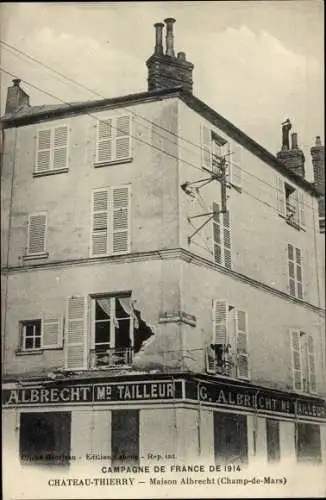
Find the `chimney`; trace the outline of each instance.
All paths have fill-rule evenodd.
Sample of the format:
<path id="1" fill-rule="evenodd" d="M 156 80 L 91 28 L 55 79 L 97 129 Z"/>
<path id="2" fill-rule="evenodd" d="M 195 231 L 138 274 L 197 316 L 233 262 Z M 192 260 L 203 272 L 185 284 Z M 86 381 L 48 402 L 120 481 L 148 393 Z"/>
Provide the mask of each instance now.
<path id="1" fill-rule="evenodd" d="M 148 91 L 168 88 L 181 87 L 188 92 L 192 92 L 193 84 L 192 76 L 194 65 L 186 60 L 186 56 L 185 52 L 180 52 L 175 57 L 174 41 L 173 26 L 175 22 L 175 18 L 165 18 L 166 32 L 165 40 L 166 42 L 165 52 L 162 43 L 163 33 L 164 23 L 155 23 L 155 46 L 154 53 L 146 62 L 148 70 Z"/>
<path id="2" fill-rule="evenodd" d="M 294 173 L 302 178 L 306 177 L 305 176 L 305 166 L 304 168 L 305 159 L 303 151 L 299 148 L 298 143 L 298 133 L 291 133 L 291 150 L 290 148 L 289 133 L 292 127 L 292 124 L 288 118 L 286 121 L 282 123 L 282 144 L 281 151 L 278 152 L 276 156 L 286 167 Z"/>
<path id="3" fill-rule="evenodd" d="M 5 110 L 5 114 L 9 114 L 14 113 L 24 106 L 29 106 L 29 96 L 25 92 L 20 86 L 21 79 L 14 79 L 12 86 L 8 88 L 7 95 L 6 105 Z"/>
<path id="4" fill-rule="evenodd" d="M 320 230 L 323 234 L 325 231 L 325 175 L 324 152 L 324 147 L 321 143 L 320 136 L 316 136 L 315 145 L 311 149 L 312 161 L 313 167 L 314 183 L 316 188 L 319 192 L 321 196 L 318 201 L 319 209 L 319 218 Z"/>

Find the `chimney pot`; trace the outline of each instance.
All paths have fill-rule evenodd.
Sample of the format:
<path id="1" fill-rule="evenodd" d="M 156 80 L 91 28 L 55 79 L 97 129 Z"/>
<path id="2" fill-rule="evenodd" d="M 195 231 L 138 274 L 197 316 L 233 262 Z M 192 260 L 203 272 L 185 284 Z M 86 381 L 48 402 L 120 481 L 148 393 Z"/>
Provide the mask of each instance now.
<path id="1" fill-rule="evenodd" d="M 155 48 L 154 53 L 157 55 L 163 55 L 163 51 L 162 34 L 162 29 L 163 31 L 164 24 L 160 22 L 154 24 L 156 34 L 155 35 L 156 38 L 155 43 Z"/>
<path id="2" fill-rule="evenodd" d="M 16 78 L 18 79 L 13 79 L 12 81 L 14 86 L 18 86 L 18 88 L 21 82 L 21 79 Z"/>
<path id="3" fill-rule="evenodd" d="M 292 144 L 292 149 L 298 149 L 298 135 L 297 133 L 293 133 L 291 134 Z"/>
<path id="4" fill-rule="evenodd" d="M 174 24 L 176 20 L 173 18 L 167 18 L 163 21 L 166 23 L 166 55 L 168 55 L 175 58 L 174 47 L 173 25 Z"/>
<path id="5" fill-rule="evenodd" d="M 179 60 L 184 60 L 184 61 L 186 60 L 186 56 L 185 52 L 178 52 L 177 57 Z"/>
<path id="6" fill-rule="evenodd" d="M 320 136 L 316 136 L 315 146 L 321 146 L 321 140 Z"/>

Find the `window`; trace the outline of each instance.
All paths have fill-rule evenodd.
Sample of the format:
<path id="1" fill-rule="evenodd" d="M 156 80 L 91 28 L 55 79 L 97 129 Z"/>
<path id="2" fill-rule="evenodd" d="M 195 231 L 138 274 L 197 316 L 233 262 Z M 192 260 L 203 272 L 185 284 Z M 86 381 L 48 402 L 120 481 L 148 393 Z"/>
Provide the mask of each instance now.
<path id="1" fill-rule="evenodd" d="M 21 413 L 20 418 L 20 435 L 19 442 L 21 463 L 38 464 L 65 465 L 69 465 L 71 426 L 71 412 L 48 412 L 46 413 L 38 412 L 32 413 Z"/>
<path id="2" fill-rule="evenodd" d="M 45 255 L 46 251 L 46 242 L 47 220 L 47 215 L 43 213 L 29 215 L 28 221 L 27 254 L 29 256 Z"/>
<path id="3" fill-rule="evenodd" d="M 316 424 L 296 423 L 295 426 L 295 439 L 297 460 L 300 461 L 317 462 L 321 462 L 321 451 L 320 430 L 320 426 Z"/>
<path id="4" fill-rule="evenodd" d="M 112 410 L 111 435 L 111 452 L 112 460 L 111 462 L 112 466 L 118 465 L 122 463 L 127 463 L 131 465 L 139 465 L 139 410 Z"/>
<path id="5" fill-rule="evenodd" d="M 241 415 L 214 411 L 214 446 L 215 464 L 228 464 L 247 463 L 248 459 L 247 423 L 247 416 Z"/>
<path id="6" fill-rule="evenodd" d="M 126 115 L 124 116 L 114 117 L 106 119 L 98 119 L 97 130 L 96 155 L 95 165 L 103 165 L 111 163 L 117 163 L 126 161 L 131 159 L 131 120 L 130 116 Z"/>
<path id="7" fill-rule="evenodd" d="M 61 319 L 55 318 L 47 318 L 43 319 L 39 319 L 23 321 L 20 322 L 21 339 L 20 346 L 20 351 L 31 351 L 43 349 L 56 349 L 62 347 L 62 323 Z"/>
<path id="8" fill-rule="evenodd" d="M 68 168 L 68 136 L 69 130 L 67 125 L 61 125 L 51 128 L 38 130 L 37 135 L 36 158 L 35 174 L 42 174 L 65 170 Z"/>
<path id="9" fill-rule="evenodd" d="M 127 253 L 130 251 L 130 186 L 117 186 L 119 187 L 104 188 L 93 191 L 92 196 L 92 216 L 91 239 L 91 256 L 100 256 Z"/>
<path id="10" fill-rule="evenodd" d="M 303 229 L 305 226 L 305 212 L 304 193 L 300 190 L 289 184 L 283 181 L 283 179 L 278 176 L 276 177 L 277 191 L 277 201 L 278 211 L 280 215 L 284 217 L 289 224 L 299 229 Z"/>
<path id="11" fill-rule="evenodd" d="M 300 249 L 288 243 L 288 265 L 289 287 L 289 291 L 290 295 L 298 298 L 303 299 L 303 275 L 302 254 Z"/>
<path id="12" fill-rule="evenodd" d="M 312 393 L 316 393 L 316 378 L 315 355 L 314 344 L 313 337 L 300 330 L 294 329 L 290 331 L 291 340 L 292 360 L 293 386 L 295 390 Z"/>
<path id="13" fill-rule="evenodd" d="M 218 263 L 231 270 L 232 259 L 231 258 L 231 237 L 230 216 L 230 212 L 220 213 L 220 206 L 214 202 L 212 207 L 213 215 L 212 221 L 213 227 L 213 248 L 214 260 Z"/>
<path id="14" fill-rule="evenodd" d="M 279 421 L 267 418 L 266 419 L 266 430 L 267 452 L 267 457 L 269 462 L 276 462 L 280 460 L 280 440 Z"/>
<path id="15" fill-rule="evenodd" d="M 225 301 L 213 300 L 213 333 L 212 342 L 208 347 L 206 360 L 208 373 L 218 373 L 224 375 L 248 379 L 249 375 L 248 336 L 248 324 L 247 313 L 227 304 Z"/>

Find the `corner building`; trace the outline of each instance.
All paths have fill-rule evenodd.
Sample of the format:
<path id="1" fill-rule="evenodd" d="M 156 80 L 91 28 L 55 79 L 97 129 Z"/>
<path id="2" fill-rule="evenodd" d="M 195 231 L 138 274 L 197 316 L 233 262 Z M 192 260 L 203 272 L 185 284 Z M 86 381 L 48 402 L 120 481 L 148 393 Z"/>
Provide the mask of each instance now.
<path id="1" fill-rule="evenodd" d="M 318 137 L 313 148 L 314 184 L 305 179 L 304 157 L 295 132 L 275 156 L 192 94 L 193 66 L 182 51 L 174 55 L 173 18 L 166 20 L 166 49 L 162 43 L 163 23 L 157 23 L 155 52 L 148 60 L 148 92 L 69 105 L 32 106 L 18 79 L 8 90 L 6 113 L 2 120 L 4 138 L 2 160 L 3 441 L 5 453 L 11 456 L 10 466 L 15 471 L 46 464 L 72 469 L 92 455 L 107 457 L 106 464 L 129 462 L 141 465 L 157 458 L 178 463 L 255 464 L 314 464 L 322 470 L 326 462 L 324 291 L 321 249 L 323 227 L 321 180 L 324 174 L 324 147 Z"/>

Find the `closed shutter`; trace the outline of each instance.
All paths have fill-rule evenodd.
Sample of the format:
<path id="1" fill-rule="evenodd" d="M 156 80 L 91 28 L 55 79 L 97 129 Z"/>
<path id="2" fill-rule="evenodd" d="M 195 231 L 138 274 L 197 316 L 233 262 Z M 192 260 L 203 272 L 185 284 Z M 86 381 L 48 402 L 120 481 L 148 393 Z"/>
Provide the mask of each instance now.
<path id="1" fill-rule="evenodd" d="M 107 162 L 112 161 L 113 157 L 112 136 L 112 122 L 111 118 L 106 120 L 99 120 L 97 126 L 97 137 L 96 158 L 97 163 L 103 163 Z"/>
<path id="2" fill-rule="evenodd" d="M 305 209 L 304 192 L 300 190 L 298 193 L 298 197 L 299 213 L 299 222 L 301 227 L 304 228 L 306 223 L 305 220 Z"/>
<path id="3" fill-rule="evenodd" d="M 248 347 L 248 328 L 247 313 L 241 310 L 237 310 L 236 315 L 237 339 L 237 373 L 238 377 L 243 378 L 249 378 L 249 370 Z"/>
<path id="4" fill-rule="evenodd" d="M 228 211 L 225 213 L 223 213 L 223 234 L 224 256 L 224 266 L 229 269 L 231 269 L 232 262 L 231 255 L 231 233 L 230 212 Z"/>
<path id="5" fill-rule="evenodd" d="M 92 218 L 91 241 L 91 255 L 94 256 L 107 255 L 108 251 L 108 209 L 109 211 L 108 202 L 108 192 L 107 188 L 102 190 L 97 190 L 92 193 Z"/>
<path id="6" fill-rule="evenodd" d="M 67 300 L 65 337 L 65 369 L 87 369 L 87 363 L 87 298 L 78 296 L 80 297 L 69 297 Z"/>
<path id="7" fill-rule="evenodd" d="M 45 214 L 35 214 L 29 216 L 28 227 L 28 254 L 39 254 L 45 252 L 45 244 L 46 232 L 47 218 Z"/>
<path id="8" fill-rule="evenodd" d="M 291 296 L 295 296 L 296 294 L 296 277 L 295 266 L 294 247 L 290 244 L 288 244 L 288 265 L 289 285 L 289 292 Z"/>
<path id="9" fill-rule="evenodd" d="M 59 169 L 67 167 L 68 151 L 68 126 L 59 126 L 54 128 L 54 133 L 53 156 L 53 169 Z"/>
<path id="10" fill-rule="evenodd" d="M 308 370 L 309 390 L 312 392 L 316 392 L 316 374 L 315 359 L 314 344 L 313 337 L 308 335 L 307 344 L 308 366 Z"/>
<path id="11" fill-rule="evenodd" d="M 228 325 L 228 305 L 225 301 L 213 300 L 213 343 L 227 345 Z"/>
<path id="12" fill-rule="evenodd" d="M 295 261 L 296 275 L 297 293 L 297 297 L 301 299 L 303 298 L 303 280 L 302 257 L 301 250 L 297 248 L 295 248 Z"/>
<path id="13" fill-rule="evenodd" d="M 212 223 L 213 227 L 212 226 L 213 232 L 213 247 L 214 259 L 216 263 L 222 264 L 222 248 L 221 233 L 220 216 L 219 205 L 214 202 L 212 205 L 212 209 L 213 215 Z"/>
<path id="14" fill-rule="evenodd" d="M 53 349 L 62 347 L 62 340 L 63 342 L 62 333 L 62 320 L 59 318 L 46 318 L 42 320 L 42 349 Z"/>
<path id="15" fill-rule="evenodd" d="M 112 247 L 113 254 L 117 254 L 129 252 L 130 227 L 129 220 L 130 191 L 129 186 L 124 186 L 120 187 L 112 187 L 113 211 L 113 217 L 112 228 L 113 232 L 112 236 L 113 240 Z"/>
<path id="16" fill-rule="evenodd" d="M 277 209 L 279 213 L 280 214 L 284 216 L 285 216 L 285 189 L 284 182 L 281 177 L 277 176 L 276 175 L 276 179 L 277 199 Z"/>
<path id="17" fill-rule="evenodd" d="M 37 141 L 36 162 L 36 172 L 45 172 L 51 169 L 51 129 L 45 129 L 43 130 L 39 130 L 37 134 Z"/>
<path id="18" fill-rule="evenodd" d="M 115 133 L 116 137 L 115 144 L 115 154 L 116 160 L 126 159 L 131 156 L 131 120 L 129 116 L 121 116 L 116 119 L 116 128 Z"/>
<path id="19" fill-rule="evenodd" d="M 236 144 L 233 144 L 232 146 L 230 162 L 231 167 L 230 172 L 230 181 L 232 185 L 236 187 L 241 188 L 242 184 L 242 157 L 243 149 L 240 145 Z"/>
<path id="20" fill-rule="evenodd" d="M 302 378 L 302 364 L 301 349 L 300 330 L 291 330 L 290 333 L 291 338 L 292 360 L 293 385 L 293 388 L 301 391 L 303 382 Z"/>
<path id="21" fill-rule="evenodd" d="M 212 145 L 211 130 L 207 127 L 202 125 L 201 130 L 201 153 L 202 167 L 204 167 L 207 169 L 212 170 Z"/>

